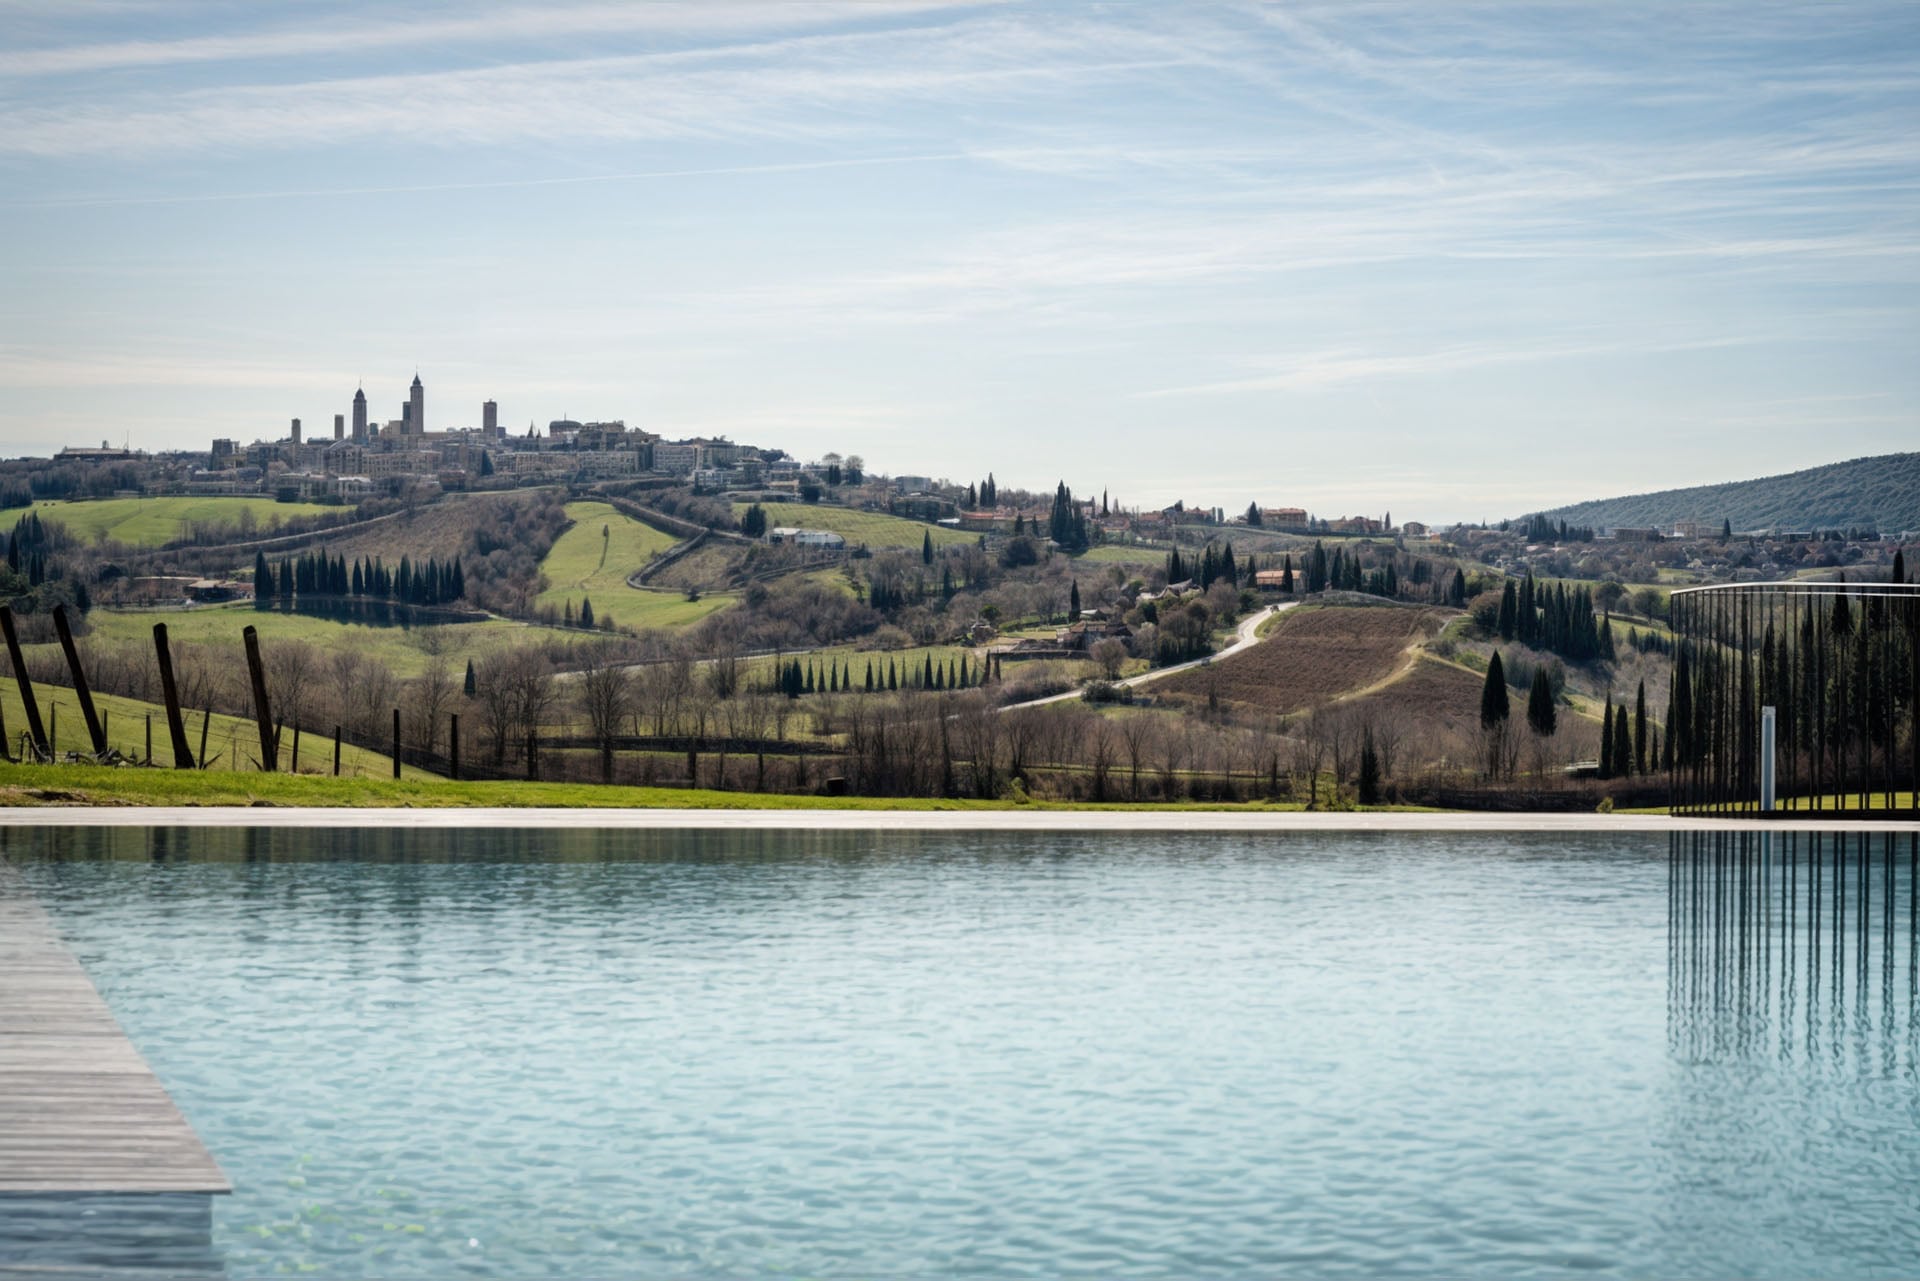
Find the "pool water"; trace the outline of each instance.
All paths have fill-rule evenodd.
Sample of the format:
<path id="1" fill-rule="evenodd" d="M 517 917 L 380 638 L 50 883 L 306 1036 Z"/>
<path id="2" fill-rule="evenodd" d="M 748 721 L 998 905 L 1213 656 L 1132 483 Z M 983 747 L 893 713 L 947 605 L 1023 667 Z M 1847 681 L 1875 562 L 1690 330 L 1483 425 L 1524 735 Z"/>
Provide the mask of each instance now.
<path id="1" fill-rule="evenodd" d="M 230 1274 L 529 1275 L 1388 1275 L 1557 1273 L 1880 1276 L 1920 1271 L 1920 1105 L 1907 847 L 1871 852 L 1870 909 L 1784 911 L 1772 889 L 1789 861 L 1777 851 L 1752 883 L 1659 837 L 746 834 L 81 831 L 8 832 L 4 846 L 237 1189 L 215 1206 L 215 1243 Z"/>

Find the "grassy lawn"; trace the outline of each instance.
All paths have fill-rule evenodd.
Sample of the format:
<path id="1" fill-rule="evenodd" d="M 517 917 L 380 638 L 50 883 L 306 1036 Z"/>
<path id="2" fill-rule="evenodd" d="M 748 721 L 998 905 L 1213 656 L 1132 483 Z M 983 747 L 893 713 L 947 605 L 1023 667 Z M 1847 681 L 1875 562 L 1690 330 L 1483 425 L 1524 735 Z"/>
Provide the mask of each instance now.
<path id="1" fill-rule="evenodd" d="M 103 537 L 135 546 L 159 546 L 185 537 L 192 528 L 224 527 L 237 532 L 244 512 L 251 513 L 255 530 L 265 537 L 287 518 L 344 510 L 340 508 L 308 503 L 280 503 L 267 497 L 217 497 L 161 496 L 77 501 L 42 501 L 32 507 L 44 522 L 60 524 L 76 537 L 90 542 Z"/>
<path id="2" fill-rule="evenodd" d="M 653 808 L 733 810 L 980 811 L 1024 809 L 1043 810 L 1197 811 L 1226 810 L 1277 812 L 1303 809 L 1300 804 L 1257 802 L 1234 805 L 1193 803 L 1065 804 L 1046 802 L 795 796 L 727 791 L 521 782 L 452 782 L 442 779 L 339 778 L 239 772 L 0 764 L 0 804 L 15 806 L 42 805 L 247 806 L 262 802 L 276 806 L 466 808 L 480 807 Z"/>
<path id="3" fill-rule="evenodd" d="M 619 627 L 649 630 L 671 630 L 690 626 L 735 602 L 736 596 L 725 593 L 704 594 L 696 601 L 689 601 L 682 591 L 633 589 L 622 587 L 618 595 L 608 595 L 604 600 L 595 596 L 596 615 L 610 616 Z"/>
<path id="4" fill-rule="evenodd" d="M 586 633 L 544 628 L 504 619 L 427 628 L 377 627 L 302 616 L 257 611 L 248 603 L 180 611 L 111 611 L 99 608 L 89 615 L 91 642 L 137 644 L 151 652 L 153 623 L 167 622 L 171 644 L 198 644 L 230 647 L 239 652 L 244 626 L 256 626 L 265 647 L 279 640 L 304 640 L 326 653 L 346 646 L 385 663 L 398 677 L 414 677 L 426 669 L 436 648 L 458 671 L 466 661 L 539 634 L 584 640 Z M 668 603 L 686 604 L 679 597 L 666 597 Z M 47 645 L 46 651 L 58 654 L 57 646 Z"/>
<path id="5" fill-rule="evenodd" d="M 1159 565 L 1165 562 L 1168 548 L 1164 546 L 1111 544 L 1092 547 L 1074 559 L 1081 562 L 1110 563 L 1150 566 Z"/>
<path id="6" fill-rule="evenodd" d="M 163 706 L 96 692 L 94 699 L 97 711 L 104 716 L 109 744 L 131 758 L 146 759 L 146 717 L 152 715 L 154 757 L 169 768 L 174 760 Z M 251 769 L 259 754 L 258 730 L 253 721 L 216 714 L 208 722 L 207 755 L 214 760 L 210 774 Z M 36 700 L 57 751 L 90 750 L 91 745 L 76 695 L 70 687 L 35 685 Z M 342 777 L 377 777 L 391 780 L 391 757 L 342 744 Z M 4 712 L 9 751 L 15 751 L 28 724 L 16 682 L 0 679 L 0 711 Z M 303 772 L 332 771 L 331 739 L 307 730 L 302 736 L 300 764 Z M 199 754 L 202 717 L 197 711 L 185 714 L 190 750 Z M 283 729 L 281 767 L 291 766 L 292 730 Z M 424 778 L 428 775 L 410 767 L 403 770 L 403 778 Z"/>
<path id="7" fill-rule="evenodd" d="M 963 545 L 976 542 L 979 535 L 880 513 L 819 504 L 790 503 L 763 505 L 769 528 L 786 527 L 822 530 L 838 533 L 847 539 L 849 546 L 864 544 L 870 548 L 920 548 L 929 532 L 936 547 Z M 735 503 L 734 508 L 737 517 L 745 514 L 750 504 Z"/>
<path id="8" fill-rule="evenodd" d="M 582 597 L 602 596 L 608 603 L 627 592 L 626 578 L 681 540 L 620 512 L 605 502 L 580 501 L 566 504 L 565 510 L 574 523 L 556 542 L 540 566 L 550 585 L 537 599 L 537 603 L 559 606 L 570 599 L 577 607 Z"/>

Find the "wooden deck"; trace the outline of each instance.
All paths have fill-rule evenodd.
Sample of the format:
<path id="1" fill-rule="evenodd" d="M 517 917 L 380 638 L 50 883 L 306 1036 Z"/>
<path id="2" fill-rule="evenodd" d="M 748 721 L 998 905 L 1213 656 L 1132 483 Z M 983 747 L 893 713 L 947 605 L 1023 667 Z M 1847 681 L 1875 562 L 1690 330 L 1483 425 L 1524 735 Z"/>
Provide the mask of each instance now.
<path id="1" fill-rule="evenodd" d="M 117 1193 L 228 1193 L 230 1183 L 127 1037 L 40 905 L 24 890 L 17 873 L 0 858 L 0 1199 L 20 1194 Z"/>

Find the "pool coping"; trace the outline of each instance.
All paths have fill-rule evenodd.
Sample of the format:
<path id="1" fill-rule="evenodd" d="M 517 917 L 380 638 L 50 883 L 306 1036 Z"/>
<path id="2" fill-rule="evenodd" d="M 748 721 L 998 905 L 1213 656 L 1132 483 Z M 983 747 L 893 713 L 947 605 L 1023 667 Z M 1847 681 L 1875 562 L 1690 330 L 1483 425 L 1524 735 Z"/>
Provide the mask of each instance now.
<path id="1" fill-rule="evenodd" d="M 528 829 L 901 832 L 1374 833 L 1638 833 L 1770 831 L 1833 832 L 1920 832 L 1920 821 L 1849 819 L 1818 814 L 1766 820 L 1599 813 L 1317 812 L 996 810 L 991 811 L 708 809 L 162 807 L 37 807 L 0 809 L 0 827 L 137 827 L 323 829 L 371 827 L 421 830 L 493 828 Z"/>

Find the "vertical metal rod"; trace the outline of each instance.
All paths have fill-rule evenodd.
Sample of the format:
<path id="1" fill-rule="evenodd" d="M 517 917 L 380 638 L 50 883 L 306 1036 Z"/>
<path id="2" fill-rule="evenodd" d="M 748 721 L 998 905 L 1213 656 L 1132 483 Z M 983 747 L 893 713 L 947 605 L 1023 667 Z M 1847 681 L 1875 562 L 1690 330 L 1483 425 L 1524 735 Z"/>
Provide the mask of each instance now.
<path id="1" fill-rule="evenodd" d="M 1775 808 L 1775 767 L 1776 707 L 1769 705 L 1761 708 L 1760 777 L 1759 807 L 1762 812 L 1771 813 Z"/>

